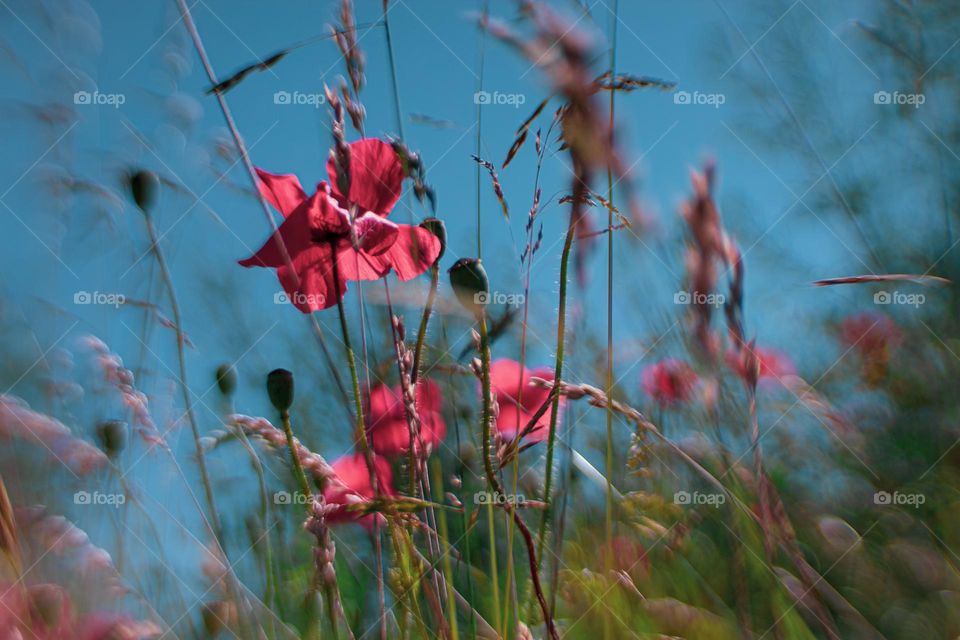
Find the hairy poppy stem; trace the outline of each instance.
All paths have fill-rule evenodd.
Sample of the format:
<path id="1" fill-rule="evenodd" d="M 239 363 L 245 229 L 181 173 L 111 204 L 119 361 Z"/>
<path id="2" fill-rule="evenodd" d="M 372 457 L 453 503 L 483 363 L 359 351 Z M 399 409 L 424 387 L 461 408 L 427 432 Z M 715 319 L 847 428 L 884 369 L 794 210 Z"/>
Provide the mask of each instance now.
<path id="1" fill-rule="evenodd" d="M 431 277 L 429 294 L 423 312 L 418 329 L 417 339 L 415 347 L 413 364 L 411 374 L 412 382 L 415 384 L 419 375 L 422 355 L 422 351 L 425 341 L 426 333 L 438 290 L 439 274 L 439 266 L 436 262 L 431 268 Z"/>
<path id="2" fill-rule="evenodd" d="M 494 495 L 503 495 L 503 489 L 496 475 L 491 456 L 491 426 L 493 419 L 493 412 L 491 398 L 490 343 L 485 314 L 479 318 L 483 396 L 482 431 L 482 454 L 485 473 Z M 553 640 L 560 640 L 543 592 L 539 574 L 539 561 L 531 533 L 511 502 L 506 500 L 504 505 L 524 539 L 528 551 L 529 565 L 534 593 L 540 606 L 549 635 Z"/>
<path id="3" fill-rule="evenodd" d="M 551 513 L 551 499 L 553 464 L 560 396 L 560 389 L 564 357 L 567 289 L 569 259 L 576 228 L 575 215 L 571 216 L 561 256 L 556 357 L 554 371 L 554 381 L 550 395 L 551 410 L 547 448 L 543 500 L 546 505 L 542 513 L 538 534 L 537 558 L 542 558 L 547 526 Z M 542 413 L 546 408 L 546 402 L 538 413 Z"/>

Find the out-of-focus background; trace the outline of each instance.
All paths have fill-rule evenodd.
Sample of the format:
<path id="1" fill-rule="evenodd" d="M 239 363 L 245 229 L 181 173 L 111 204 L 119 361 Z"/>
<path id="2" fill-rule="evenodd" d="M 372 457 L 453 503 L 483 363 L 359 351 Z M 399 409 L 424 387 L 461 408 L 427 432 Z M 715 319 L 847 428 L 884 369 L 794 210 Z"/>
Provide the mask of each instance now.
<path id="1" fill-rule="evenodd" d="M 715 161 L 719 178 L 716 194 L 725 225 L 745 255 L 747 336 L 785 355 L 831 410 L 818 414 L 805 396 L 769 388 L 761 405 L 766 451 L 800 514 L 843 510 L 861 536 L 878 524 L 872 494 L 952 476 L 956 433 L 953 376 L 957 368 L 955 287 L 903 281 L 821 288 L 812 281 L 840 276 L 904 273 L 950 277 L 956 270 L 956 203 L 960 193 L 960 121 L 955 117 L 960 11 L 951 2 L 690 1 L 679 3 L 620 2 L 553 2 L 556 9 L 593 40 L 598 75 L 607 68 L 615 27 L 617 71 L 676 83 L 674 91 L 650 89 L 616 95 L 617 134 L 642 204 L 643 219 L 615 232 L 614 327 L 616 387 L 623 398 L 651 410 L 678 439 L 708 431 L 706 411 L 660 411 L 640 389 L 640 370 L 657 360 L 683 353 L 686 331 L 684 232 L 677 207 L 690 193 L 690 170 Z M 76 522 L 165 599 L 177 590 L 191 601 L 203 591 L 204 538 L 198 528 L 192 444 L 183 415 L 172 311 L 141 213 L 131 201 L 124 178 L 137 168 L 151 169 L 163 182 L 152 219 L 170 268 L 187 336 L 186 371 L 201 432 L 216 431 L 226 412 L 273 415 L 262 384 L 269 369 L 285 367 L 297 375 L 296 417 L 303 440 L 331 459 L 352 450 L 351 427 L 306 317 L 286 302 L 272 270 L 239 267 L 270 232 L 174 2 L 1 1 L 0 6 L 0 124 L 5 151 L 0 162 L 0 387 L 62 422 L 79 438 L 95 443 L 97 425 L 129 411 L 103 378 L 103 360 L 86 336 L 95 335 L 129 368 L 182 467 L 182 476 L 157 452 L 134 446 L 123 454 L 120 479 L 102 470 L 87 478 L 63 453 L 13 438 L 0 451 L 0 469 L 15 504 L 47 504 Z M 523 293 L 523 249 L 537 163 L 530 141 L 506 169 L 499 169 L 520 125 L 550 91 L 538 69 L 477 27 L 485 3 L 399 0 L 388 3 L 396 72 L 390 66 L 380 2 L 357 2 L 358 42 L 366 57 L 366 134 L 399 136 L 422 157 L 437 198 L 436 210 L 405 195 L 390 216 L 401 223 L 436 215 L 446 222 L 449 240 L 442 267 L 477 254 L 476 211 L 482 209 L 482 256 L 493 290 L 507 296 Z M 282 61 L 247 78 L 225 95 L 254 164 L 275 173 L 296 173 L 307 188 L 323 179 L 332 136 L 322 87 L 344 73 L 340 54 L 327 35 L 337 3 L 197 0 L 189 5 L 219 78 L 295 45 Z M 551 366 L 554 357 L 559 256 L 569 208 L 556 200 L 569 191 L 570 170 L 554 139 L 542 172 L 542 244 L 533 261 L 527 363 Z M 601 236 L 571 284 L 571 345 L 566 378 L 603 386 L 606 315 L 606 236 Z M 944 495 L 924 487 L 927 539 L 900 539 L 903 563 L 929 563 L 903 591 L 954 601 L 956 552 L 945 532 L 956 486 L 938 484 Z M 244 453 L 237 448 L 208 456 L 229 537 L 242 540 L 256 500 Z M 857 313 L 882 314 L 896 326 L 898 351 L 871 372 L 843 336 L 842 320 Z M 391 383 L 392 346 L 379 283 L 364 283 L 370 374 Z M 449 364 L 471 346 L 470 327 L 461 313 L 441 313 L 430 333 L 431 358 Z M 571 407 L 565 437 L 595 465 L 603 467 L 604 414 Z M 118 482 L 129 483 L 157 528 L 132 527 L 114 506 L 78 503 L 75 492 L 117 491 Z M 915 626 L 868 615 L 890 637 L 944 637 L 954 623 L 920 614 Z M 396 306 L 414 328 L 427 285 L 425 278 L 392 285 Z M 447 407 L 448 422 L 466 441 L 476 403 L 466 394 Z M 213 373 L 221 363 L 232 363 L 240 376 L 234 407 L 226 407 Z M 497 166 L 511 216 L 505 220 L 485 172 L 470 157 L 479 154 Z M 339 347 L 334 309 L 314 315 L 333 350 Z M 494 346 L 494 356 L 516 357 L 517 321 Z M 492 1 L 489 14 L 519 24 L 515 5 Z M 352 322 L 358 319 L 358 286 L 351 284 L 346 306 Z M 278 489 L 289 481 L 277 469 L 267 477 Z M 296 536 L 296 517 L 277 526 Z M 546 132 L 554 102 L 537 125 Z M 596 229 L 605 225 L 605 210 L 596 208 Z M 443 277 L 440 298 L 453 300 Z M 743 419 L 742 407 L 722 421 Z"/>

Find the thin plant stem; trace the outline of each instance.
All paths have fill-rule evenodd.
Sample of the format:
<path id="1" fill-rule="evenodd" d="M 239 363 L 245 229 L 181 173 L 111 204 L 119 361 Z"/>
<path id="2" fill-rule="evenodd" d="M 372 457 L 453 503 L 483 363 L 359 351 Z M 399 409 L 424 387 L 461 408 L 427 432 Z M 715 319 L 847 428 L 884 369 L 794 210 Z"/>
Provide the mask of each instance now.
<path id="1" fill-rule="evenodd" d="M 294 470 L 294 474 L 303 496 L 308 499 L 313 495 L 298 453 L 293 433 L 288 410 L 283 410 L 280 415 Z M 337 611 L 342 610 L 339 595 L 334 588 L 324 579 L 325 597 L 331 631 L 335 640 L 339 637 L 337 619 Z"/>
<path id="2" fill-rule="evenodd" d="M 612 397 L 614 378 L 613 347 L 613 259 L 614 253 L 613 234 L 613 167 L 608 165 L 607 172 L 607 199 L 610 205 L 607 209 L 608 221 L 607 232 L 607 341 L 605 391 L 608 397 Z M 609 575 L 613 568 L 612 548 L 613 532 L 613 492 L 612 477 L 614 464 L 613 445 L 613 409 L 608 405 L 606 413 L 606 476 L 607 481 L 606 496 L 605 533 L 607 550 L 605 571 Z M 616 62 L 618 15 L 619 0 L 614 0 L 611 24 L 610 76 L 612 84 L 616 82 Z M 613 149 L 614 141 L 615 91 L 611 89 L 609 97 L 609 146 Z M 611 623 L 609 609 L 604 614 L 604 639 L 611 639 Z"/>
<path id="3" fill-rule="evenodd" d="M 214 499 L 214 494 L 207 467 L 198 424 L 193 410 L 190 392 L 187 381 L 185 354 L 185 339 L 181 314 L 173 282 L 150 215 L 145 213 L 145 221 L 151 245 L 151 249 L 155 256 L 167 291 L 175 326 L 179 376 L 179 386 L 181 390 L 185 409 L 195 446 L 198 467 L 209 513 L 210 522 L 218 542 L 222 539 L 222 530 Z"/>
<path id="4" fill-rule="evenodd" d="M 277 225 L 268 203 L 259 190 L 259 180 L 247 150 L 222 91 L 216 89 L 215 94 L 222 114 L 233 139 L 252 186 L 271 231 L 271 235 L 279 250 L 285 266 L 293 275 L 295 288 L 299 289 L 300 283 L 285 244 L 279 234 Z M 185 0 L 176 0 L 183 20 L 209 80 L 215 88 L 220 83 L 204 48 L 203 41 L 195 24 L 190 9 Z M 342 393 L 342 384 L 326 345 L 324 336 L 316 320 L 312 318 L 312 328 L 324 355 L 326 364 Z"/>
<path id="5" fill-rule="evenodd" d="M 564 357 L 567 290 L 569 259 L 576 228 L 576 219 L 571 215 L 561 256 L 558 311 L 556 355 L 554 371 L 554 381 L 548 402 L 551 406 L 551 410 L 547 448 L 543 499 L 545 506 L 541 518 L 538 534 L 537 556 L 541 561 L 545 541 L 547 524 L 551 513 L 551 497 L 553 464 L 560 396 L 560 389 Z M 545 411 L 547 403 L 537 413 Z"/>
<path id="6" fill-rule="evenodd" d="M 243 429 L 236 428 L 238 439 L 248 456 L 257 480 L 260 502 L 260 516 L 265 533 L 269 530 L 270 513 L 268 492 L 262 463 L 255 449 Z M 269 535 L 263 534 L 265 585 L 264 601 L 269 610 L 274 610 L 276 587 L 274 582 L 275 570 L 271 538 Z M 232 403 L 227 398 L 225 408 L 228 415 L 234 413 Z M 276 633 L 275 623 L 271 618 L 271 637 L 275 637 Z M 227 424 L 226 419 L 223 424 Z"/>
<path id="7" fill-rule="evenodd" d="M 493 419 L 493 412 L 491 396 L 490 349 L 490 341 L 485 315 L 479 317 L 483 397 L 482 428 L 482 455 L 485 473 L 489 484 L 495 496 L 503 494 L 503 489 L 496 475 L 491 455 L 491 427 Z M 504 507 L 512 517 L 523 538 L 528 551 L 529 565 L 533 590 L 541 609 L 549 636 L 554 640 L 559 640 L 559 636 L 555 627 L 543 592 L 539 574 L 539 562 L 531 533 L 511 502 L 508 500 L 504 502 Z M 488 504 L 492 505 L 492 499 Z"/>
<path id="8" fill-rule="evenodd" d="M 483 91 L 483 76 L 484 78 L 486 29 L 484 25 L 487 23 L 489 12 L 489 0 L 484 0 L 481 19 L 478 30 L 480 41 L 479 64 L 479 73 L 477 77 L 477 90 L 478 94 Z M 477 162 L 476 169 L 476 225 L 477 259 L 481 259 L 482 255 L 481 212 L 481 166 Z M 481 157 L 482 133 L 482 104 L 480 100 L 476 100 L 476 124 L 475 153 L 476 157 Z"/>
<path id="9" fill-rule="evenodd" d="M 438 291 L 439 277 L 439 265 L 435 263 L 431 268 L 431 277 L 429 294 L 422 314 L 418 330 L 411 376 L 412 383 L 415 384 L 419 376 L 422 356 L 422 353 L 429 322 L 433 309 Z"/>
<path id="10" fill-rule="evenodd" d="M 451 636 L 455 640 L 459 640 L 458 620 L 456 610 L 456 598 L 453 586 L 453 577 L 450 553 L 442 553 L 441 557 L 443 561 L 442 568 L 446 590 L 447 606 Z M 445 510 L 440 509 L 438 523 L 439 527 L 438 531 L 441 548 L 450 546 L 449 541 L 449 534 Z M 441 462 L 435 457 L 430 465 L 433 477 L 433 482 L 442 496 L 443 488 Z"/>

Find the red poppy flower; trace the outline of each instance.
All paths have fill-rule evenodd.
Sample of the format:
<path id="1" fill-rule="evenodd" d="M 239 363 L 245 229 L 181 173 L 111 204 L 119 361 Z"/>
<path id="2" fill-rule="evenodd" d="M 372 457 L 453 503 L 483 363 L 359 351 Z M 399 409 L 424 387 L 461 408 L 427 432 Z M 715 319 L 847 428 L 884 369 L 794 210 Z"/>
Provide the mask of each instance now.
<path id="1" fill-rule="evenodd" d="M 666 359 L 645 367 L 641 375 L 641 385 L 644 391 L 663 407 L 686 402 L 691 398 L 698 379 L 696 374 L 688 364 L 682 361 L 674 359 Z"/>
<path id="2" fill-rule="evenodd" d="M 383 455 L 396 455 L 410 451 L 410 435 L 402 393 L 399 387 L 390 388 L 382 384 L 377 386 L 370 392 L 367 409 L 368 425 L 372 447 L 376 453 Z M 424 445 L 431 447 L 442 441 L 446 434 L 446 426 L 441 413 L 441 395 L 438 387 L 432 380 L 422 380 L 417 383 L 416 394 L 416 405 L 420 423 L 420 437 Z"/>
<path id="3" fill-rule="evenodd" d="M 787 376 L 795 375 L 796 369 L 791 359 L 785 354 L 776 350 L 753 346 L 754 347 L 745 346 L 742 352 L 728 351 L 726 355 L 727 364 L 742 378 L 749 379 L 750 354 L 752 353 L 757 358 L 759 366 L 759 379 L 771 378 L 779 380 Z"/>
<path id="4" fill-rule="evenodd" d="M 333 462 L 331 466 L 342 486 L 332 485 L 327 487 L 324 492 L 324 500 L 329 504 L 352 505 L 371 499 L 375 496 L 366 461 L 362 453 L 345 455 Z M 380 494 L 387 496 L 394 496 L 392 472 L 389 464 L 386 459 L 374 456 L 374 468 Z M 359 520 L 362 524 L 371 524 L 372 515 L 358 517 L 355 513 L 345 510 L 339 510 L 328 516 L 327 521 L 333 523 Z"/>
<path id="5" fill-rule="evenodd" d="M 548 368 L 530 370 L 515 361 L 507 359 L 500 359 L 491 363 L 491 387 L 499 406 L 499 414 L 497 420 L 497 429 L 504 438 L 509 439 L 515 438 L 519 430 L 523 430 L 536 412 L 549 397 L 549 389 L 530 385 L 530 378 L 536 377 L 553 382 L 554 376 L 553 371 Z M 532 431 L 524 437 L 530 442 L 540 442 L 548 437 L 552 409 L 548 409 L 540 418 Z M 564 397 L 559 400 L 563 407 Z"/>
<path id="6" fill-rule="evenodd" d="M 343 195 L 337 186 L 337 173 L 332 159 L 328 162 L 327 169 L 330 182 L 320 182 L 313 195 L 308 197 L 295 176 L 272 174 L 258 169 L 260 192 L 285 218 L 278 230 L 252 257 L 240 261 L 241 266 L 275 268 L 279 279 L 291 302 L 305 313 L 334 306 L 341 299 L 350 280 L 374 280 L 384 276 L 392 269 L 401 280 L 409 280 L 425 272 L 440 255 L 440 242 L 429 230 L 416 226 L 396 224 L 385 218 L 400 197 L 404 172 L 398 156 L 390 145 L 378 139 L 361 139 L 350 145 L 349 193 Z M 286 247 L 292 267 L 287 267 L 280 244 Z"/>

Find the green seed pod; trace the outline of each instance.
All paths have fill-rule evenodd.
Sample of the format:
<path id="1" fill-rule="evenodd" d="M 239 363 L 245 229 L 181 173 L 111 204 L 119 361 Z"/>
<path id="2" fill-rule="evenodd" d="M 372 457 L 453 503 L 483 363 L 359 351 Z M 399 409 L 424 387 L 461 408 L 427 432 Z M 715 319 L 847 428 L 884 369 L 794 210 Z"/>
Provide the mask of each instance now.
<path id="1" fill-rule="evenodd" d="M 139 170 L 129 176 L 129 185 L 132 196 L 136 204 L 144 213 L 148 213 L 155 201 L 157 193 L 159 190 L 159 180 L 155 173 L 148 170 Z"/>
<path id="2" fill-rule="evenodd" d="M 460 303 L 478 318 L 482 315 L 489 298 L 489 283 L 487 275 L 479 259 L 461 258 L 449 270 L 450 283 Z"/>
<path id="3" fill-rule="evenodd" d="M 294 382 L 293 375 L 290 371 L 283 369 L 275 369 L 268 374 L 267 379 L 267 389 L 270 400 L 274 407 L 282 413 L 287 412 L 292 404 L 294 396 Z"/>
<path id="4" fill-rule="evenodd" d="M 125 422 L 117 420 L 108 420 L 98 424 L 96 428 L 96 434 L 102 449 L 109 457 L 114 458 L 122 452 L 126 445 L 127 439 L 127 426 Z"/>
<path id="5" fill-rule="evenodd" d="M 440 243 L 440 253 L 438 254 L 437 261 L 438 261 L 443 257 L 446 248 L 447 238 L 445 226 L 442 220 L 434 217 L 430 217 L 423 220 L 419 226 L 429 231 L 439 239 Z"/>
<path id="6" fill-rule="evenodd" d="M 220 391 L 224 396 L 231 397 L 235 390 L 237 385 L 237 376 L 236 371 L 231 364 L 226 363 L 219 366 L 216 371 L 216 381 Z"/>

